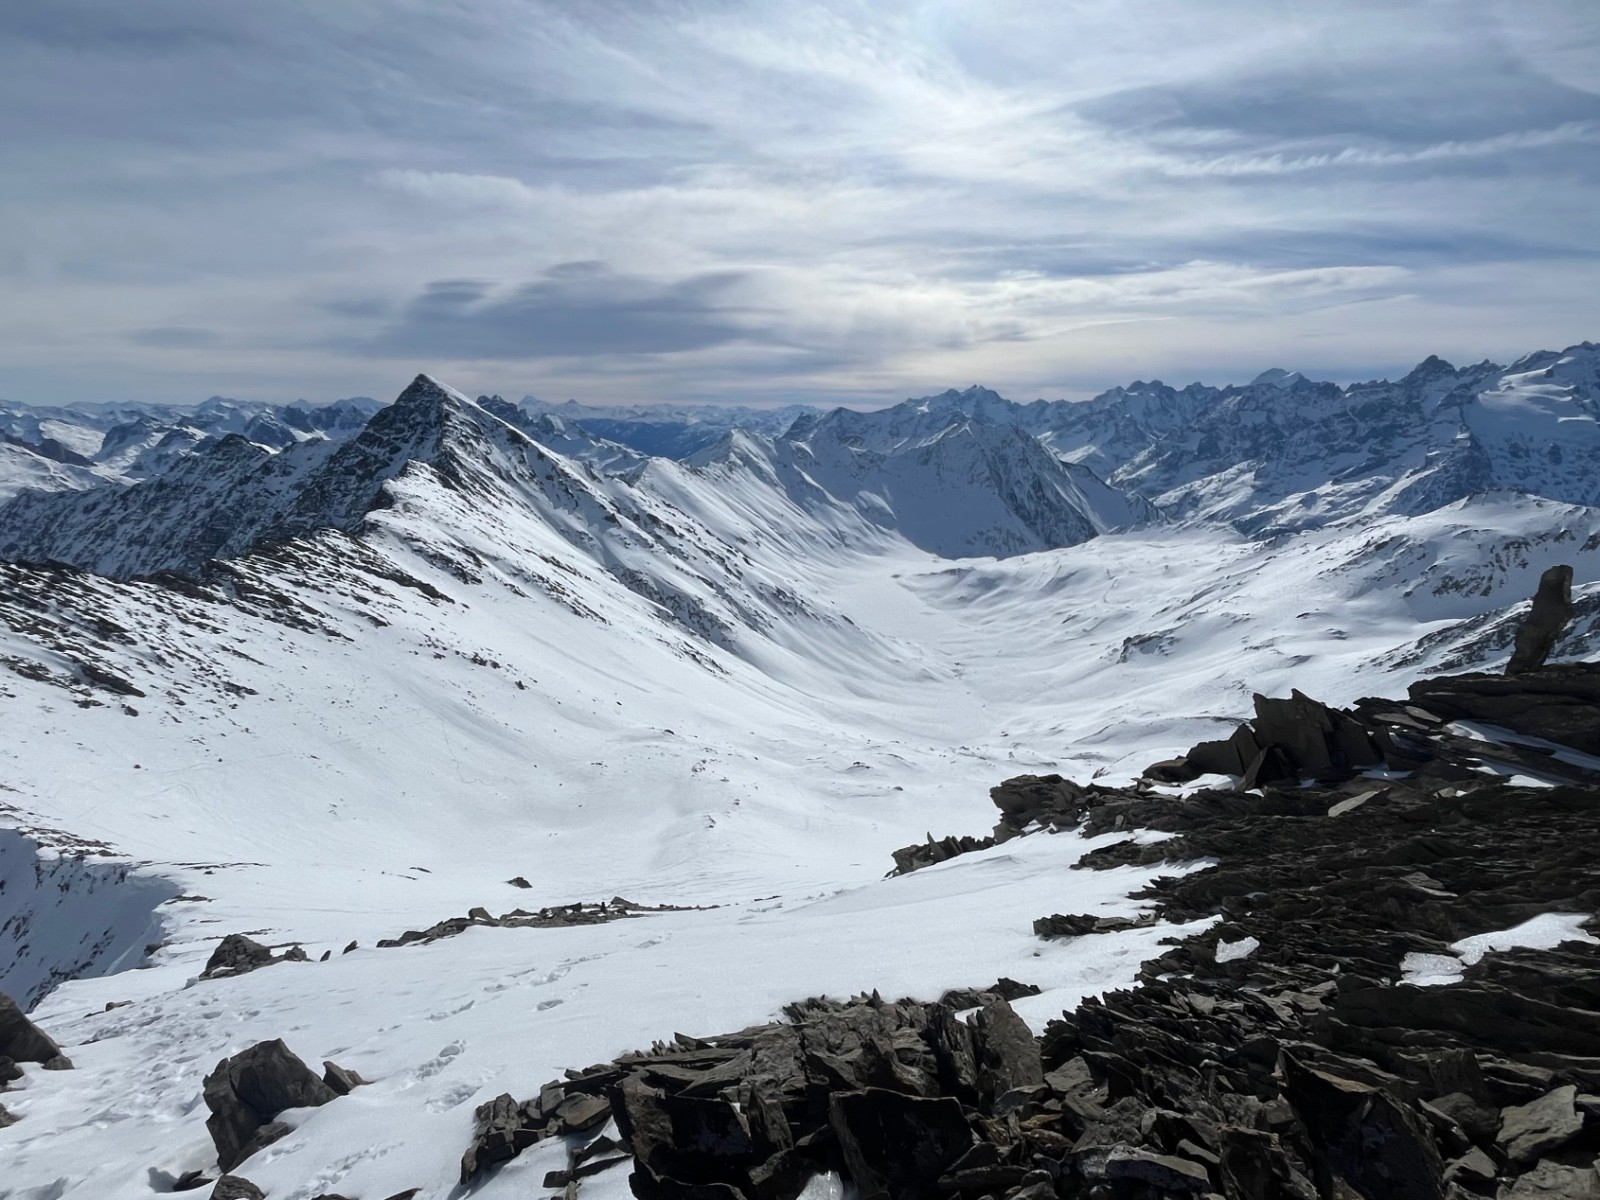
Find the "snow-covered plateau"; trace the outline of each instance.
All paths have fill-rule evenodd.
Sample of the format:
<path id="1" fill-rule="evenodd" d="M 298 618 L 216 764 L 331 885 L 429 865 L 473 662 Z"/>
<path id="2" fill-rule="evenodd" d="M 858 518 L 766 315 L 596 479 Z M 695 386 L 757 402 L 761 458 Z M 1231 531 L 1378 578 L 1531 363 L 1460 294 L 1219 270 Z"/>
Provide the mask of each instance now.
<path id="1" fill-rule="evenodd" d="M 72 1071 L 29 1067 L 2 1097 L 0 1200 L 143 1200 L 217 1164 L 200 1083 L 223 1057 L 275 1037 L 312 1065 L 329 1058 L 372 1081 L 334 1103 L 285 1115 L 294 1130 L 239 1168 L 274 1200 L 454 1196 L 476 1105 L 679 1032 L 706 1036 L 773 1019 L 788 1001 L 869 991 L 925 998 L 1010 977 L 1043 989 L 1014 1006 L 1035 1030 L 1083 997 L 1130 985 L 1171 924 L 1045 942 L 1030 925 L 1048 912 L 1137 916 L 1133 892 L 1174 865 L 1074 870 L 1082 854 L 1124 837 L 1063 832 L 1019 839 L 890 879 L 891 851 L 925 837 L 989 831 L 989 787 L 1024 772 L 1128 783 L 1148 764 L 1232 731 L 1258 692 L 1348 704 L 1441 672 L 1500 667 L 1543 570 L 1573 566 L 1577 616 L 1556 657 L 1589 657 L 1600 633 L 1600 350 L 1590 343 L 1504 367 L 1426 362 L 1400 382 L 1336 387 L 1278 371 L 1238 389 L 1139 383 L 1080 405 L 1014 405 L 978 388 L 877 411 L 786 412 L 784 424 L 693 414 L 694 436 L 670 437 L 671 413 L 475 401 L 423 375 L 392 404 L 0 409 L 0 983 L 72 1059 Z M 473 927 L 433 942 L 376 945 L 479 907 L 496 914 L 619 897 L 672 910 L 571 927 Z M 198 978 L 221 938 L 234 933 L 308 956 L 230 978 Z M 472 1191 L 482 1199 L 533 1195 L 555 1162 L 541 1145 Z M 585 1198 L 629 1195 L 624 1170 L 582 1182 Z"/>

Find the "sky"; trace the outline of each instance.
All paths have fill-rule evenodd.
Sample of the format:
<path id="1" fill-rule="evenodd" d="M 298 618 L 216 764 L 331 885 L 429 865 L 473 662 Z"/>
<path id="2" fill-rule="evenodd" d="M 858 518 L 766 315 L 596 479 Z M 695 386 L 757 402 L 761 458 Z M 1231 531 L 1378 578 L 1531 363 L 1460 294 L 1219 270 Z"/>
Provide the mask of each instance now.
<path id="1" fill-rule="evenodd" d="M 1600 11 L 1595 0 L 981 0 L 759 3 L 635 0 L 24 0 L 0 6 L 0 398 L 31 402 L 390 396 L 421 370 L 468 390 L 590 402 L 875 403 L 981 382 L 1015 399 L 1084 397 L 1132 379 L 1242 381 L 1273 365 L 1343 381 L 1396 375 L 1431 353 L 1467 362 L 1600 339 Z"/>

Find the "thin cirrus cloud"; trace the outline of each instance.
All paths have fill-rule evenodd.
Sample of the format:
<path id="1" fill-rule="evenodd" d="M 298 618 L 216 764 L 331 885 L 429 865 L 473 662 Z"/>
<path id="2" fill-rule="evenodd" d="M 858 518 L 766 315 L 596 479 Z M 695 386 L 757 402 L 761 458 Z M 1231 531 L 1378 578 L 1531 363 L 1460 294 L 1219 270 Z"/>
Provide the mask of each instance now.
<path id="1" fill-rule="evenodd" d="M 482 280 L 433 281 L 384 323 L 374 337 L 356 340 L 350 347 L 381 357 L 409 355 L 450 360 L 479 358 L 498 361 L 626 355 L 660 355 L 707 349 L 739 339 L 744 331 L 727 316 L 721 301 L 743 281 L 734 273 L 709 273 L 665 283 L 617 275 L 596 261 L 555 265 L 537 280 L 504 290 Z"/>
<path id="2" fill-rule="evenodd" d="M 1228 155 L 1206 160 L 1174 164 L 1167 169 L 1176 176 L 1233 175 L 1271 175 L 1345 167 L 1392 167 L 1460 159 L 1495 157 L 1512 151 L 1552 147 L 1593 145 L 1600 144 L 1600 123 L 1569 122 L 1550 129 L 1515 132 L 1471 141 L 1446 141 L 1411 149 L 1388 149 L 1345 147 L 1336 151 L 1302 154 L 1279 152 L 1262 155 Z"/>
<path id="3" fill-rule="evenodd" d="M 1084 394 L 1136 377 L 1238 379 L 1273 363 L 1356 379 L 1403 369 L 1430 352 L 1475 360 L 1596 337 L 1591 301 L 1599 280 L 1600 11 L 1591 0 L 1233 0 L 1086 0 L 1050 7 L 1013 0 L 805 0 L 782 6 L 735 0 L 501 0 L 450 6 L 284 0 L 269 6 L 169 0 L 154 8 L 87 0 L 0 8 L 0 298 L 0 396 L 40 400 L 373 394 L 426 368 L 469 388 L 591 399 L 885 400 L 979 380 L 1018 396 Z"/>

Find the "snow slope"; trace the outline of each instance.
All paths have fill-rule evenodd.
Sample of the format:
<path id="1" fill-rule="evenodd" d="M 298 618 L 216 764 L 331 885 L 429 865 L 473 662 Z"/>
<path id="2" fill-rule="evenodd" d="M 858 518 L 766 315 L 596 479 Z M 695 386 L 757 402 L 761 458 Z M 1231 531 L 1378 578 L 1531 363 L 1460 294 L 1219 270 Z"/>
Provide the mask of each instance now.
<path id="1" fill-rule="evenodd" d="M 331 1057 L 375 1082 L 318 1111 L 242 1170 L 274 1197 L 452 1195 L 475 1104 L 676 1031 L 710 1033 L 765 1019 L 800 995 L 870 989 L 927 996 L 1008 975 L 1048 989 L 1019 1008 L 1037 1026 L 1080 996 L 1127 982 L 1167 928 L 1041 944 L 1029 924 L 1047 912 L 1131 912 L 1144 873 L 1070 870 L 1089 843 L 1072 834 L 1030 838 L 887 881 L 891 850 L 932 834 L 986 832 L 989 785 L 1027 770 L 1117 780 L 1233 725 L 1258 690 L 1349 702 L 1443 668 L 1501 660 L 1516 611 L 1552 562 L 1575 565 L 1582 616 L 1562 652 L 1584 652 L 1600 633 L 1600 511 L 1505 491 L 1262 539 L 1228 526 L 1151 525 L 1009 556 L 943 557 L 914 543 L 920 503 L 951 524 L 963 515 L 928 478 L 977 501 L 1017 475 L 936 472 L 995 453 L 1053 480 L 1012 428 L 980 417 L 869 449 L 805 434 L 775 441 L 737 433 L 716 453 L 603 475 L 430 380 L 342 443 L 217 441 L 156 480 L 123 489 L 124 523 L 102 525 L 81 497 L 63 496 L 26 536 L 103 570 L 0 563 L 0 811 L 16 832 L 0 842 L 5 878 L 62 880 L 21 905 L 42 930 L 52 912 L 110 931 L 92 969 L 116 967 L 154 913 L 163 934 L 147 968 L 62 982 L 34 1011 L 78 1065 L 73 1072 L 30 1072 L 3 1102 L 21 1120 L 0 1132 L 4 1200 L 148 1197 L 211 1161 L 198 1082 L 222 1055 L 279 1035 L 311 1063 Z M 375 942 L 482 905 L 495 912 L 613 896 L 706 908 L 570 929 L 478 929 L 430 944 L 378 950 Z M 217 938 L 236 931 L 331 958 L 195 983 Z M 475 1195 L 534 1195 L 549 1162 L 532 1152 Z M 57 927 L 33 942 L 35 990 L 81 943 Z M 584 1195 L 627 1186 L 602 1176 Z"/>

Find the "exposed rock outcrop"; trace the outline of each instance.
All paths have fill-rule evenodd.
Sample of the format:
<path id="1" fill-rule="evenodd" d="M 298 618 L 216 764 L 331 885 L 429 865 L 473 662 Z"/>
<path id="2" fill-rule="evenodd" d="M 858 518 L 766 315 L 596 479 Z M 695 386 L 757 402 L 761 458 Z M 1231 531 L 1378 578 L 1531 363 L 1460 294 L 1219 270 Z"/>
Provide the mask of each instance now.
<path id="1" fill-rule="evenodd" d="M 230 934 L 223 938 L 208 960 L 200 978 L 212 979 L 244 974 L 275 963 L 287 961 L 308 962 L 306 952 L 299 945 L 289 947 L 282 955 L 274 955 L 271 949 L 242 934 Z"/>
<path id="2" fill-rule="evenodd" d="M 340 1095 L 279 1040 L 265 1041 L 222 1061 L 204 1078 L 203 1099 L 211 1114 L 206 1123 L 216 1148 L 219 1166 L 227 1172 L 258 1150 L 288 1134 L 291 1128 L 275 1119 L 287 1109 L 322 1106 Z"/>
<path id="3" fill-rule="evenodd" d="M 1514 652 L 1506 668 L 1506 675 L 1523 675 L 1543 667 L 1573 615 L 1572 587 L 1575 570 L 1569 565 L 1558 565 L 1547 570 L 1542 574 L 1529 614 L 1518 628 L 1515 637 Z"/>
<path id="4" fill-rule="evenodd" d="M 691 911 L 700 906 L 646 905 L 619 896 L 596 903 L 579 902 L 531 911 L 519 908 L 497 917 L 481 907 L 475 907 L 464 917 L 447 918 L 424 930 L 409 930 L 395 938 L 378 940 L 377 947 L 390 948 L 417 943 L 425 943 L 457 935 L 474 926 L 502 928 L 550 928 L 598 924 L 660 912 Z"/>
<path id="5" fill-rule="evenodd" d="M 218 1179 L 211 1193 L 212 1200 L 265 1200 L 265 1193 L 255 1184 L 243 1177 L 227 1174 Z"/>
<path id="6" fill-rule="evenodd" d="M 27 1017 L 10 996 L 0 992 L 0 1087 L 21 1074 L 12 1064 L 24 1062 L 40 1063 L 48 1069 L 70 1069 L 72 1064 L 61 1052 L 57 1043 Z"/>

